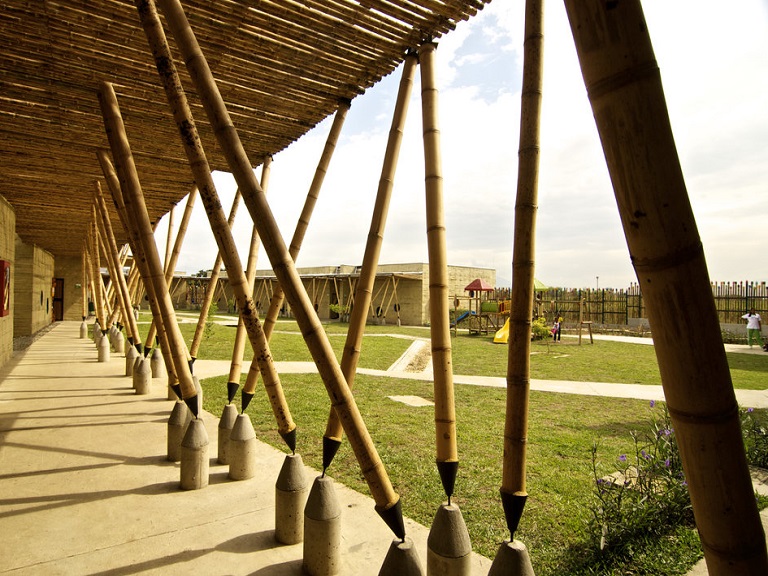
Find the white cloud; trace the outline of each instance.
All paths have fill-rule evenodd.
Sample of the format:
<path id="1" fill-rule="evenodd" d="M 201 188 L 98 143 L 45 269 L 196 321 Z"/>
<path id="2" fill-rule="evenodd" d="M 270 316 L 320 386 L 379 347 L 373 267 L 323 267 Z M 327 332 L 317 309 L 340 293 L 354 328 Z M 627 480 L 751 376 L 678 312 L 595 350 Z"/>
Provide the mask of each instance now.
<path id="1" fill-rule="evenodd" d="M 661 74 L 682 167 L 713 280 L 765 279 L 765 218 L 768 213 L 768 105 L 768 12 L 763 0 L 744 0 L 735 11 L 714 0 L 646 0 L 643 4 Z M 442 158 L 449 259 L 452 264 L 496 267 L 501 278 L 511 278 L 512 233 L 516 183 L 522 53 L 522 3 L 496 1 L 439 42 L 437 61 Z M 588 103 L 563 3 L 546 3 L 544 95 L 542 113 L 536 275 L 545 283 L 562 286 L 585 286 L 624 287 L 635 280 L 594 121 Z M 354 101 L 328 172 L 297 265 L 359 264 L 362 259 L 400 76 L 400 69 Z M 426 261 L 423 149 L 421 138 L 420 83 L 417 72 L 380 261 L 382 263 Z M 274 159 L 268 199 L 287 244 L 290 240 L 330 127 L 330 118 Z M 192 272 L 212 265 L 216 251 L 200 205 L 178 268 Z M 235 233 L 242 250 L 246 250 L 251 226 L 242 208 Z M 227 212 L 235 186 L 216 175 Z M 268 265 L 262 251 L 260 267 Z M 164 244 L 162 227 L 157 236 Z"/>

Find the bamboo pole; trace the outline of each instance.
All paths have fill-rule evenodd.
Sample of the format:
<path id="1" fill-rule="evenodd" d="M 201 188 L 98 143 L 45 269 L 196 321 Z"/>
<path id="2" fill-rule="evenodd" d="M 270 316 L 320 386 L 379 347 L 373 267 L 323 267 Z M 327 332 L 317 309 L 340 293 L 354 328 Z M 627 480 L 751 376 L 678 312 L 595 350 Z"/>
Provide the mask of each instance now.
<path id="1" fill-rule="evenodd" d="M 542 93 L 543 51 L 543 2 L 539 0 L 526 0 L 525 12 L 524 53 L 521 105 L 518 174 L 515 214 L 511 303 L 508 346 L 506 412 L 503 446 L 503 472 L 500 492 L 511 542 L 519 524 L 527 497 L 526 484 L 526 459 L 530 386 L 530 371 L 531 327 L 533 312 L 534 287 L 535 237 L 538 192 L 539 142 Z"/>
<path id="2" fill-rule="evenodd" d="M 206 293 L 201 305 L 199 318 L 190 348 L 190 354 L 193 363 L 197 356 L 202 338 L 211 304 L 213 300 L 218 284 L 222 262 L 222 257 L 220 252 L 218 252 L 212 268 L 211 275 Z M 240 191 L 238 189 L 233 200 L 228 219 L 228 225 L 231 230 L 234 223 L 241 197 Z"/>
<path id="3" fill-rule="evenodd" d="M 296 225 L 289 249 L 290 256 L 295 261 L 299 254 L 315 206 L 329 165 L 344 123 L 351 104 L 349 100 L 341 100 L 328 135 L 301 213 Z M 269 308 L 264 320 L 264 329 L 268 339 L 271 335 L 284 300 L 284 293 L 279 282 L 272 295 Z"/>
<path id="4" fill-rule="evenodd" d="M 81 287 L 82 309 L 82 320 L 85 321 L 88 316 L 87 287 L 88 283 L 87 268 L 87 262 L 85 252 L 85 248 L 82 249 L 81 256 L 81 264 L 82 274 Z"/>
<path id="5" fill-rule="evenodd" d="M 163 266 L 166 271 L 169 267 L 169 265 L 171 254 L 173 224 L 176 204 L 174 204 L 168 213 L 168 227 L 166 241 L 164 262 Z"/>
<path id="6" fill-rule="evenodd" d="M 186 153 L 220 252 L 224 260 L 229 280 L 238 302 L 238 306 L 263 376 L 264 384 L 278 427 L 278 431 L 291 450 L 295 450 L 296 426 L 292 419 L 270 351 L 250 293 L 247 289 L 247 280 L 230 230 L 221 207 L 208 163 L 177 72 L 154 3 L 148 0 L 136 0 L 136 6 L 150 46 Z"/>
<path id="7" fill-rule="evenodd" d="M 170 346 L 170 350 L 178 379 L 182 397 L 196 418 L 200 412 L 196 389 L 187 360 L 187 350 L 178 326 L 174 310 L 170 298 L 146 208 L 131 151 L 127 139 L 116 95 L 111 84 L 103 82 L 98 95 L 107 134 L 115 161 L 115 167 L 120 177 L 125 205 L 129 214 L 136 224 L 148 271 L 147 284 L 151 283 L 153 288 Z"/>
<path id="8" fill-rule="evenodd" d="M 430 328 L 434 378 L 436 450 L 436 460 L 442 483 L 449 502 L 453 491 L 458 465 L 450 327 L 446 239 L 443 204 L 441 154 L 437 107 L 437 91 L 434 70 L 436 44 L 428 41 L 419 48 L 421 79 L 426 201 L 428 254 L 429 260 Z"/>
<path id="9" fill-rule="evenodd" d="M 296 225 L 289 249 L 290 256 L 295 261 L 299 254 L 315 206 L 329 165 L 351 103 L 347 100 L 341 100 L 336 113 L 319 161 L 301 213 Z M 267 313 L 264 322 L 264 330 L 267 340 L 269 341 L 284 301 L 284 293 L 279 282 L 272 295 Z M 258 363 L 252 362 L 243 391 L 244 395 L 253 394 L 258 378 Z M 262 189 L 266 191 L 262 181 Z"/>
<path id="10" fill-rule="evenodd" d="M 245 343 L 245 325 L 241 316 L 238 321 L 236 336 L 233 351 L 228 383 L 228 400 L 232 403 L 241 378 Z M 247 262 L 246 275 L 248 293 L 252 298 L 254 292 L 258 254 L 260 243 L 257 228 L 253 225 Z M 245 411 L 254 395 L 259 373 L 259 364 L 258 359 L 255 355 L 252 360 L 241 396 L 241 411 Z M 261 185 L 267 191 L 271 168 L 272 157 L 267 157 L 262 167 L 262 176 Z M 270 334 L 264 329 L 264 335 L 267 343 L 269 342 Z"/>
<path id="11" fill-rule="evenodd" d="M 111 272 L 111 268 L 102 236 L 98 221 L 98 217 L 94 206 L 92 206 L 92 213 L 96 249 L 99 256 L 98 262 L 99 272 L 101 269 L 102 257 L 110 277 L 106 287 L 103 283 L 103 275 L 99 275 L 102 282 L 102 292 L 104 299 L 103 303 L 106 320 L 105 330 L 109 330 L 114 322 L 116 313 L 115 308 L 111 303 L 112 299 L 111 293 L 112 291 L 113 277 Z"/>
<path id="12" fill-rule="evenodd" d="M 92 216 L 94 220 L 98 241 L 106 268 L 110 278 L 107 293 L 107 301 L 110 309 L 107 313 L 107 325 L 111 327 L 113 324 L 117 323 L 121 307 L 117 292 L 114 288 L 116 285 L 116 273 L 114 267 L 114 263 L 107 247 L 105 232 L 102 225 L 99 210 L 94 197 L 94 202 L 92 206 Z"/>
<path id="13" fill-rule="evenodd" d="M 123 198 L 117 174 L 105 150 L 97 150 L 97 157 L 99 161 L 123 227 L 128 235 L 133 255 L 134 276 L 137 299 L 144 284 L 143 278 L 149 278 L 149 272 L 146 260 L 133 219 L 129 217 Z M 163 326 L 159 306 L 150 282 L 147 282 L 145 286 L 148 301 L 153 317 L 157 319 L 158 333 L 163 359 L 168 377 L 168 386 L 180 400 L 183 398 L 175 366 L 171 355 L 170 344 Z M 141 353 L 141 344 L 135 344 L 137 351 Z"/>
<path id="14" fill-rule="evenodd" d="M 768 574 L 768 553 L 744 451 L 738 411 L 703 250 L 687 192 L 673 136 L 659 72 L 640 1 L 610 2 L 565 0 L 566 7 L 586 87 L 602 144 L 631 258 L 646 305 L 667 404 L 680 451 L 688 487 L 709 573 L 714 576 Z M 696 325 L 696 338 L 681 337 L 679 327 Z"/>
<path id="15" fill-rule="evenodd" d="M 102 331 L 106 330 L 106 323 L 104 307 L 103 282 L 101 281 L 100 264 L 97 241 L 96 236 L 95 221 L 89 225 L 89 231 L 88 236 L 90 247 L 92 274 L 95 287 L 95 296 L 97 320 L 99 327 Z"/>
<path id="16" fill-rule="evenodd" d="M 140 344 L 141 341 L 137 323 L 131 309 L 127 283 L 123 271 L 123 262 L 121 262 L 117 251 L 117 247 L 112 226 L 106 204 L 99 181 L 95 181 L 95 200 L 98 207 L 105 232 L 108 242 L 108 248 L 111 253 L 121 307 L 123 312 L 123 320 L 127 328 L 128 333 L 133 339 L 133 343 Z"/>
<path id="17" fill-rule="evenodd" d="M 228 383 L 228 398 L 231 402 L 239 385 L 241 377 L 246 335 L 245 326 L 242 317 L 239 317 L 231 361 Z M 252 225 L 252 229 L 246 266 L 246 277 L 248 294 L 252 297 L 254 292 L 256 272 L 260 242 L 256 227 Z M 242 413 L 246 409 L 255 392 L 256 378 L 249 375 L 253 373 L 258 374 L 258 359 L 254 356 L 248 378 L 242 394 Z M 262 167 L 261 185 L 267 191 L 271 170 L 272 157 L 266 157 Z M 269 343 L 269 334 L 265 331 L 265 339 Z"/>
<path id="18" fill-rule="evenodd" d="M 197 188 L 195 187 L 190 191 L 182 217 L 170 257 L 168 259 L 167 265 L 164 269 L 164 277 L 167 286 L 170 287 L 173 279 L 174 272 L 192 214 L 197 196 Z M 144 354 L 148 354 L 149 349 L 153 344 L 157 330 L 154 319 L 150 325 L 147 341 L 148 346 Z"/>
<path id="19" fill-rule="evenodd" d="M 86 234 L 84 239 L 83 250 L 86 262 L 87 280 L 94 306 L 94 315 L 97 315 L 96 302 L 96 286 L 93 275 L 93 267 L 90 244 L 90 224 L 86 229 Z"/>
<path id="20" fill-rule="evenodd" d="M 222 151 L 243 194 L 243 198 L 256 225 L 276 276 L 292 309 L 334 406 L 339 414 L 344 428 L 376 504 L 376 510 L 398 537 L 404 538 L 405 532 L 399 496 L 395 492 L 363 421 L 353 397 L 347 385 L 326 335 L 307 295 L 281 236 L 271 211 L 252 169 L 208 66 L 179 2 L 172 0 L 161 0 L 163 11 L 187 66 Z"/>
<path id="21" fill-rule="evenodd" d="M 341 369 L 349 387 L 353 386 L 362 343 L 368 309 L 371 303 L 376 274 L 397 165 L 418 58 L 415 53 L 410 52 L 405 59 L 383 163 L 373 212 L 355 299 L 356 304 L 351 313 L 349 327 L 342 354 Z M 323 470 L 328 469 L 341 443 L 343 429 L 335 410 L 330 410 L 323 439 Z"/>

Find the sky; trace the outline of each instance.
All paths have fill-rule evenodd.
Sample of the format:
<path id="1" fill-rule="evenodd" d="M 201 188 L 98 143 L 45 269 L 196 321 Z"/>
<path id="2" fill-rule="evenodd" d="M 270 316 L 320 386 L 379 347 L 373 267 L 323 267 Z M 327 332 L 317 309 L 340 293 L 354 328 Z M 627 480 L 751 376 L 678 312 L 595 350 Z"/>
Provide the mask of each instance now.
<path id="1" fill-rule="evenodd" d="M 645 0 L 643 6 L 661 76 L 681 166 L 713 281 L 768 280 L 768 222 L 768 0 L 739 0 L 738 9 L 717 0 Z M 438 41 L 436 69 L 448 264 L 494 268 L 499 286 L 509 285 L 511 278 L 522 68 L 523 1 L 494 0 L 475 16 Z M 563 2 L 545 2 L 544 35 L 544 69 L 535 267 L 535 277 L 548 286 L 587 288 L 625 288 L 636 282 L 593 117 L 589 106 Z M 402 67 L 353 101 L 328 171 L 296 266 L 361 265 Z M 380 258 L 382 264 L 427 262 L 427 251 L 420 82 L 417 70 Z M 331 117 L 273 158 L 267 198 L 287 245 L 290 240 L 332 123 Z M 198 200 L 176 270 L 192 273 L 212 267 L 217 251 L 202 205 Z M 242 205 L 234 229 L 242 261 L 246 261 L 252 223 Z M 213 174 L 226 213 L 237 188 L 230 174 Z M 158 247 L 164 251 L 168 218 L 164 216 L 157 231 Z M 270 267 L 262 248 L 257 268 Z M 176 207 L 175 227 L 181 217 L 185 199 Z"/>

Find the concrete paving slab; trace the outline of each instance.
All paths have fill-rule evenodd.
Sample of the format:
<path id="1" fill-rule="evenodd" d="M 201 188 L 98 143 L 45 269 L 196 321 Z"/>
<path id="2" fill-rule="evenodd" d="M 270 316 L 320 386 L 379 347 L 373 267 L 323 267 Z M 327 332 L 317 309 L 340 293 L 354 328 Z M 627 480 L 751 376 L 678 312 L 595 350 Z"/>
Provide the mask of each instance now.
<path id="1" fill-rule="evenodd" d="M 285 453 L 259 442 L 257 476 L 244 482 L 227 480 L 228 467 L 216 463 L 217 418 L 205 412 L 202 417 L 209 435 L 210 485 L 198 491 L 179 490 L 179 464 L 166 461 L 166 426 L 172 403 L 166 400 L 165 381 L 155 382 L 149 396 L 135 395 L 130 377 L 124 377 L 124 359 L 113 353 L 110 362 L 97 363 L 97 351 L 91 340 L 79 340 L 79 322 L 63 322 L 22 352 L 0 372 L 0 536 L 4 545 L 0 560 L 0 573 L 70 575 L 184 574 L 188 573 L 211 574 L 290 576 L 301 574 L 302 545 L 280 546 L 274 540 L 274 487 Z M 393 536 L 375 512 L 372 499 L 337 484 L 338 497 L 342 504 L 342 576 L 377 574 Z M 406 518 L 406 530 L 425 566 L 428 529 Z M 473 575 L 486 575 L 491 560 L 473 554 Z M 307 467 L 310 479 L 319 473 Z"/>

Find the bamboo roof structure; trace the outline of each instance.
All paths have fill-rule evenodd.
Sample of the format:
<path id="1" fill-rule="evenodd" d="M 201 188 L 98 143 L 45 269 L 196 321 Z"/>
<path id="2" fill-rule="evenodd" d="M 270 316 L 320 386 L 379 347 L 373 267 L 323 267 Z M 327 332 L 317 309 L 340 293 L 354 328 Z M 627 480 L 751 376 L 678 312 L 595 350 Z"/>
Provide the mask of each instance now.
<path id="1" fill-rule="evenodd" d="M 16 210 L 16 231 L 25 243 L 35 244 L 58 256 L 79 256 L 91 214 L 93 182 L 103 177 L 95 152 L 108 146 L 97 98 L 99 82 L 113 82 L 121 107 L 151 220 L 156 221 L 193 188 L 193 181 L 133 0 L 0 0 L 0 192 Z M 184 7 L 251 161 L 256 165 L 287 147 L 336 110 L 341 99 L 352 100 L 398 67 L 408 51 L 427 39 L 440 37 L 482 9 L 489 0 L 183 0 Z M 210 165 L 215 170 L 228 170 L 184 66 L 176 59 Z M 117 241 L 127 241 L 120 229 Z"/>

